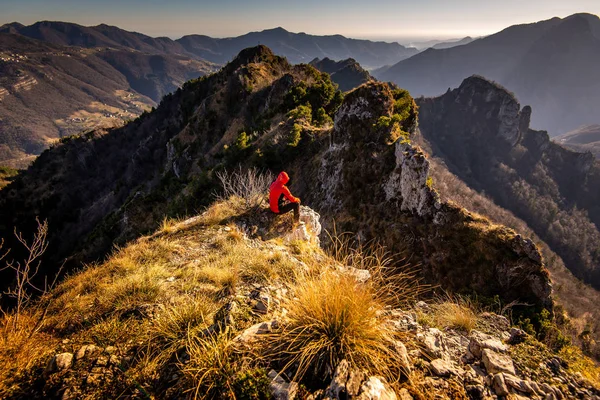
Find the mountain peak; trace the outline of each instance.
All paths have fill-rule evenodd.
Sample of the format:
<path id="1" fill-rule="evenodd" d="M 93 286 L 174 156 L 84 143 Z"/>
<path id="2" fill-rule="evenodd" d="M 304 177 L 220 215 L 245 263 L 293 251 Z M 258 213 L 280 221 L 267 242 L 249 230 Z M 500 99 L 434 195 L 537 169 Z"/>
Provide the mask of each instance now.
<path id="1" fill-rule="evenodd" d="M 235 58 L 231 63 L 238 65 L 242 65 L 251 63 L 262 62 L 268 61 L 276 57 L 272 50 L 268 47 L 264 45 L 258 45 L 258 46 L 247 48 L 241 51 Z"/>
<path id="2" fill-rule="evenodd" d="M 262 32 L 276 33 L 281 34 L 289 33 L 289 31 L 288 31 L 282 27 L 275 27 L 277 28 L 267 29 L 263 30 Z"/>

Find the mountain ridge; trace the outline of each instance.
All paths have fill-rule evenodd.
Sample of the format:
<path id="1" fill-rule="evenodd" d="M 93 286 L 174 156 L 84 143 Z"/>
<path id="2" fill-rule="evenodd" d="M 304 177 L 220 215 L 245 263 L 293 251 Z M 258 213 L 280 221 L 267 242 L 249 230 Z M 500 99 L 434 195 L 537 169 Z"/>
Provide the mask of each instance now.
<path id="1" fill-rule="evenodd" d="M 28 26 L 17 23 L 6 24 L 0 27 L 0 33 L 4 30 L 60 45 L 72 45 L 84 47 L 100 47 L 129 48 L 145 52 L 157 52 L 185 56 L 221 64 L 228 62 L 244 48 L 255 46 L 261 43 L 269 46 L 277 53 L 285 56 L 293 63 L 308 63 L 311 59 L 328 57 L 340 60 L 354 57 L 361 65 L 375 67 L 396 62 L 417 53 L 416 49 L 404 47 L 396 42 L 390 43 L 386 42 L 347 38 L 341 35 L 314 35 L 303 33 L 292 33 L 280 27 L 248 33 L 237 37 L 221 38 L 213 38 L 205 35 L 189 34 L 175 40 L 164 37 L 155 38 L 136 32 L 130 32 L 120 28 L 104 24 L 89 27 L 71 23 L 56 21 L 41 21 Z M 69 37 L 71 31 L 78 34 Z"/>
<path id="2" fill-rule="evenodd" d="M 600 28 L 600 18 L 589 14 L 577 14 L 563 19 L 556 18 L 531 24 L 516 25 L 465 45 L 443 50 L 430 49 L 374 74 L 377 78 L 398 83 L 417 95 L 439 95 L 451 87 L 457 87 L 463 79 L 475 74 L 497 81 L 515 93 L 524 102 L 533 106 L 537 110 L 532 121 L 533 126 L 545 129 L 553 135 L 567 131 L 586 123 L 597 123 L 595 105 L 600 104 L 596 96 L 595 84 L 598 80 L 595 57 L 599 54 L 600 44 L 595 32 Z"/>

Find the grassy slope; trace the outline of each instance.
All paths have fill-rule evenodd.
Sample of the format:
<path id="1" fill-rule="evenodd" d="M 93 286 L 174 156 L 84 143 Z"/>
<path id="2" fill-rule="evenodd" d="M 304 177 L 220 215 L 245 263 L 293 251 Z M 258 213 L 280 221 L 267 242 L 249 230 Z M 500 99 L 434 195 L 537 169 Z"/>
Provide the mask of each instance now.
<path id="1" fill-rule="evenodd" d="M 72 395 L 90 398 L 126 396 L 157 397 L 265 396 L 268 388 L 266 369 L 294 365 L 288 372 L 307 384 L 300 391 L 308 390 L 316 378 L 328 375 L 323 364 L 329 358 L 335 365 L 346 357 L 375 374 L 386 376 L 396 389 L 407 388 L 417 398 L 426 398 L 432 389 L 443 398 L 467 398 L 460 382 L 452 379 L 446 387 L 432 387 L 425 364 L 415 364 L 416 370 L 400 381 L 393 379 L 407 372 L 398 370 L 400 357 L 392 343 L 401 339 L 411 351 L 419 348 L 414 339 L 390 330 L 385 311 L 386 306 L 414 303 L 419 288 L 409 279 L 384 280 L 377 270 L 385 263 L 383 253 L 368 253 L 351 261 L 372 271 L 371 283 L 360 284 L 353 277 L 339 272 L 340 262 L 349 261 L 344 245 L 329 253 L 308 242 L 286 242 L 276 235 L 289 221 L 266 227 L 274 238 L 270 240 L 248 239 L 235 223 L 243 207 L 237 199 L 213 204 L 203 215 L 181 222 L 166 220 L 156 233 L 139 239 L 118 250 L 103 264 L 90 266 L 71 276 L 23 313 L 15 330 L 15 315 L 4 315 L 0 328 L 0 395 L 7 398 L 61 397 L 66 386 Z M 485 322 L 478 317 L 475 305 L 459 298 L 444 298 L 428 311 L 418 313 L 418 321 L 425 326 L 468 331 L 472 329 L 487 330 Z M 85 357 L 77 360 L 71 369 L 49 375 L 43 372 L 53 354 L 67 352 L 75 354 L 84 345 L 96 345 L 94 360 Z M 266 336 L 260 343 L 238 339 L 238 334 L 253 324 L 274 319 L 288 321 L 276 334 Z M 554 354 L 531 338 L 525 345 L 512 349 L 518 366 L 543 361 Z M 590 381 L 598 384 L 598 370 L 575 349 L 568 347 L 560 354 Z M 266 287 L 271 296 L 267 314 L 257 312 L 254 294 Z M 346 339 L 339 348 L 328 341 L 332 332 Z M 399 298 L 392 293 L 405 293 Z"/>

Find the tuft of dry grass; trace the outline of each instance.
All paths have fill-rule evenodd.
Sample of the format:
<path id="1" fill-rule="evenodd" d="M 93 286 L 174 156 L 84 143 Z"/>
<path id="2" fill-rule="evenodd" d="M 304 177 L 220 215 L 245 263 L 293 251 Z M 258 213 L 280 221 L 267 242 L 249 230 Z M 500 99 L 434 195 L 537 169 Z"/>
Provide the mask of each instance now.
<path id="1" fill-rule="evenodd" d="M 187 349 L 190 359 L 188 363 L 181 366 L 186 378 L 191 384 L 192 389 L 188 389 L 191 398 L 207 399 L 218 398 L 235 398 L 234 387 L 234 377 L 240 369 L 240 357 L 229 334 L 225 333 L 201 338 L 190 337 L 187 345 Z"/>
<path id="2" fill-rule="evenodd" d="M 182 222 L 181 220 L 165 217 L 162 221 L 157 231 L 158 234 L 169 234 L 174 233 L 178 231 L 178 225 Z"/>
<path id="3" fill-rule="evenodd" d="M 365 243 L 355 242 L 355 235 L 347 232 L 337 233 L 335 226 L 333 232 L 327 232 L 330 244 L 327 248 L 327 254 L 341 265 L 362 270 L 370 271 L 372 281 L 377 288 L 379 297 L 386 299 L 387 305 L 395 307 L 406 307 L 413 304 L 431 288 L 427 285 L 422 284 L 418 275 L 418 268 L 407 264 L 405 260 L 391 253 L 382 245 L 375 241 Z"/>
<path id="4" fill-rule="evenodd" d="M 433 306 L 434 313 L 433 318 L 438 327 L 455 329 L 464 331 L 468 333 L 475 328 L 478 320 L 478 316 L 476 306 L 467 298 L 455 296 L 453 297 L 449 297 L 447 300 Z"/>
<path id="5" fill-rule="evenodd" d="M 231 218 L 243 212 L 245 208 L 243 199 L 238 197 L 231 197 L 225 200 L 220 200 L 212 204 L 201 216 L 201 223 L 208 226 L 212 226 L 221 224 Z"/>
<path id="6" fill-rule="evenodd" d="M 59 341 L 50 335 L 34 331 L 41 316 L 36 312 L 25 311 L 20 316 L 20 322 L 15 329 L 14 315 L 4 314 L 0 319 L 0 398 L 8 397 L 11 393 L 18 392 L 23 383 L 22 379 L 28 370 L 40 363 L 52 351 L 52 347 Z"/>
<path id="7" fill-rule="evenodd" d="M 236 265 L 222 266 L 224 265 L 215 264 L 217 265 L 208 265 L 202 268 L 198 273 L 198 279 L 216 285 L 220 293 L 226 295 L 233 294 L 240 280 L 239 273 Z"/>
<path id="8" fill-rule="evenodd" d="M 320 380 L 329 376 L 342 359 L 346 359 L 353 365 L 382 375 L 392 383 L 399 378 L 399 356 L 396 352 L 394 344 L 398 339 L 397 334 L 385 321 L 381 316 L 385 304 L 377 297 L 377 292 L 371 285 L 358 283 L 353 276 L 325 270 L 321 275 L 298 281 L 293 289 L 294 298 L 286 303 L 288 313 L 282 330 L 273 336 L 269 344 L 268 356 L 281 360 L 285 365 L 284 371 L 294 370 L 294 380 L 298 381 L 308 374 L 309 380 Z"/>

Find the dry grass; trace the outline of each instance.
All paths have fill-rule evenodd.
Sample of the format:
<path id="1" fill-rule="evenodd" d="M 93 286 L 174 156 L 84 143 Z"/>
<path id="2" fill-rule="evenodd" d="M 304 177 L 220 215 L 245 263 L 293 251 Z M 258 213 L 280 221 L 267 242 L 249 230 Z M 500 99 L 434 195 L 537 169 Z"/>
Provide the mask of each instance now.
<path id="1" fill-rule="evenodd" d="M 423 295 L 431 289 L 428 285 L 422 284 L 418 276 L 418 267 L 411 266 L 396 255 L 391 253 L 383 246 L 376 242 L 359 243 L 354 240 L 355 235 L 348 233 L 337 233 L 334 226 L 333 233 L 328 232 L 329 244 L 327 251 L 328 256 L 341 265 L 362 270 L 368 270 L 378 292 L 378 297 L 386 300 L 387 305 L 400 308 L 412 305 Z"/>
<path id="2" fill-rule="evenodd" d="M 456 296 L 448 296 L 446 300 L 438 304 L 433 305 L 433 318 L 437 327 L 455 329 L 464 331 L 468 333 L 476 326 L 478 320 L 477 307 L 467 298 Z"/>
<path id="3" fill-rule="evenodd" d="M 285 363 L 284 371 L 294 370 L 294 380 L 298 381 L 306 375 L 309 380 L 322 380 L 329 376 L 341 360 L 346 359 L 353 365 L 364 368 L 381 375 L 393 382 L 399 378 L 399 357 L 395 350 L 394 343 L 399 339 L 396 332 L 389 327 L 381 316 L 385 304 L 377 297 L 377 292 L 371 285 L 358 283 L 352 276 L 325 270 L 320 276 L 299 280 L 293 290 L 293 297 L 285 306 L 288 312 L 282 331 L 272 338 L 268 355 Z"/>
<path id="4" fill-rule="evenodd" d="M 182 221 L 178 219 L 174 219 L 165 217 L 161 223 L 158 229 L 157 233 L 162 234 L 170 234 L 175 232 L 178 230 L 178 226 Z"/>
<path id="5" fill-rule="evenodd" d="M 245 210 L 243 198 L 235 197 L 231 197 L 225 200 L 220 200 L 212 204 L 201 216 L 201 223 L 208 226 L 218 225 L 234 216 L 238 215 Z"/>
<path id="6" fill-rule="evenodd" d="M 415 400 L 429 400 L 433 398 L 441 400 L 467 400 L 470 398 L 465 391 L 463 383 L 454 379 L 446 380 L 444 381 L 436 380 L 426 377 L 423 371 L 417 370 L 411 374 L 410 381 L 405 386 Z M 435 393 L 435 397 L 431 397 L 433 393 Z"/>
<path id="7" fill-rule="evenodd" d="M 183 370 L 187 380 L 191 383 L 191 389 L 188 389 L 189 394 L 195 399 L 230 398 L 235 398 L 234 386 L 234 378 L 236 374 L 240 369 L 240 356 L 236 352 L 235 346 L 229 335 L 227 333 L 219 335 L 202 338 L 190 338 L 187 348 L 190 358 L 190 362 L 184 366 Z"/>
<path id="8" fill-rule="evenodd" d="M 0 398 L 8 397 L 9 394 L 19 390 L 23 376 L 29 370 L 38 364 L 52 351 L 52 347 L 58 343 L 58 340 L 47 334 L 34 332 L 34 328 L 37 326 L 41 315 L 27 311 L 20 315 L 21 322 L 15 330 L 13 322 L 14 315 L 4 315 L 0 320 Z"/>

